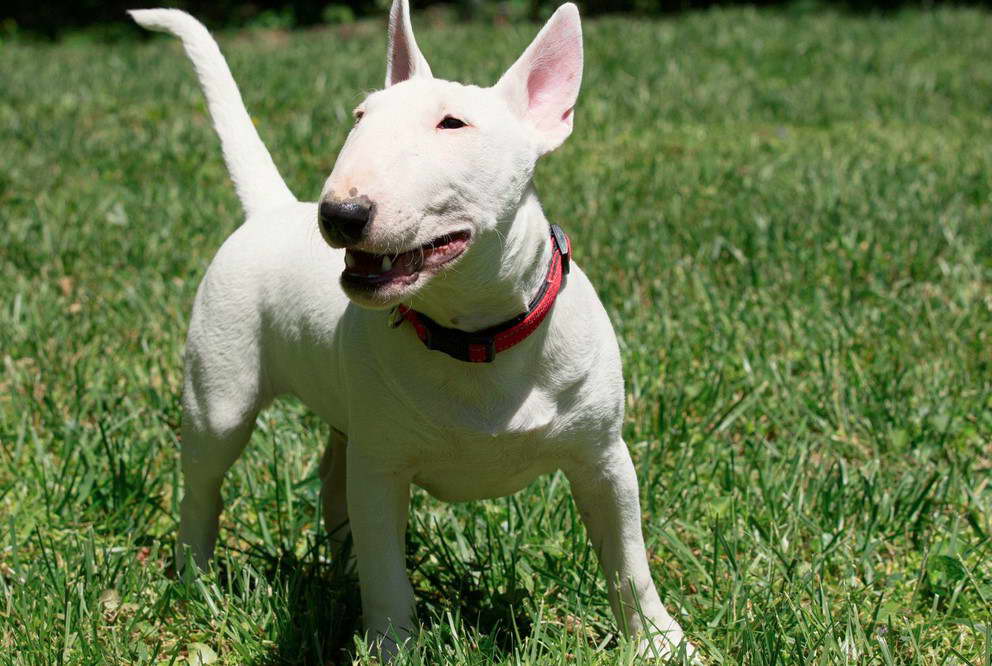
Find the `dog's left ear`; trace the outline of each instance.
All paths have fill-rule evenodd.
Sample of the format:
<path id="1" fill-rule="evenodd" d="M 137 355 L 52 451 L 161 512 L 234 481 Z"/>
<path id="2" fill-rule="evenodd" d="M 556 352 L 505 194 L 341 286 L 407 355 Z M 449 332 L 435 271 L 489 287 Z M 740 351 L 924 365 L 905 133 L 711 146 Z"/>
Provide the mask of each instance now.
<path id="1" fill-rule="evenodd" d="M 388 87 L 414 77 L 433 78 L 429 65 L 419 49 L 414 36 L 410 16 L 408 0 L 394 0 L 390 11 L 389 24 L 389 43 L 387 55 L 387 66 L 385 86 Z"/>
<path id="2" fill-rule="evenodd" d="M 581 25 L 577 7 L 570 2 L 559 7 L 527 49 L 501 78 L 495 87 L 507 100 L 512 108 L 532 129 L 540 155 L 546 154 L 556 148 L 571 134 L 573 123 L 573 111 L 581 83 L 583 60 Z"/>

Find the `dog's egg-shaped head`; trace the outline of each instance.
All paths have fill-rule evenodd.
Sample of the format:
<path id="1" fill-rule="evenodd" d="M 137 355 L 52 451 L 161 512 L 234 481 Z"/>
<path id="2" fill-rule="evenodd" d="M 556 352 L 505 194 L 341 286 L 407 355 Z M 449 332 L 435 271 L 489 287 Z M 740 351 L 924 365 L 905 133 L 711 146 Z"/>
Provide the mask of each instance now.
<path id="1" fill-rule="evenodd" d="M 322 235 L 331 246 L 347 248 L 341 281 L 346 293 L 358 304 L 371 307 L 388 307 L 403 301 L 488 239 L 498 240 L 501 224 L 510 224 L 540 156 L 559 146 L 571 132 L 573 111 L 581 80 L 582 46 L 579 17 L 575 6 L 567 3 L 556 12 L 514 65 L 489 89 L 434 78 L 413 36 L 407 0 L 395 0 L 390 15 L 390 41 L 385 88 L 369 95 L 355 110 L 356 121 L 322 190 L 318 221 Z"/>

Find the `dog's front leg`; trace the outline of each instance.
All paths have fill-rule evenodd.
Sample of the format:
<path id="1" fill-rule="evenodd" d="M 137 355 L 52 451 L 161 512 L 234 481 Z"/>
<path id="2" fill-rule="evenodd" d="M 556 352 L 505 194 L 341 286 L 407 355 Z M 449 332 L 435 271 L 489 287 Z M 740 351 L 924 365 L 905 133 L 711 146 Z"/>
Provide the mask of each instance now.
<path id="1" fill-rule="evenodd" d="M 391 658 L 414 629 L 413 611 L 414 603 L 413 591 L 407 575 L 405 561 L 405 537 L 408 515 L 410 479 L 400 474 L 383 470 L 379 462 L 365 457 L 349 442 L 347 460 L 347 499 L 353 546 L 357 561 L 365 630 L 369 641 L 377 644 L 378 653 L 385 659 Z"/>
<path id="2" fill-rule="evenodd" d="M 672 655 L 684 639 L 682 629 L 666 610 L 660 600 L 649 571 L 641 526 L 641 515 L 636 474 L 625 442 L 618 440 L 607 448 L 564 470 L 571 484 L 573 495 L 607 579 L 610 603 L 619 624 L 626 634 L 644 638 L 641 649 L 645 657 L 656 653 L 661 657 Z M 686 653 L 693 654 L 692 645 L 685 643 Z"/>
<path id="3" fill-rule="evenodd" d="M 347 554 L 350 560 L 354 560 L 354 552 L 346 552 L 350 539 L 350 527 L 348 523 L 347 498 L 347 438 L 345 434 L 331 427 L 329 439 L 319 467 L 321 486 L 320 496 L 322 505 L 324 524 L 329 537 L 332 553 L 336 558 Z M 349 562 L 346 567 L 351 568 L 354 562 Z"/>

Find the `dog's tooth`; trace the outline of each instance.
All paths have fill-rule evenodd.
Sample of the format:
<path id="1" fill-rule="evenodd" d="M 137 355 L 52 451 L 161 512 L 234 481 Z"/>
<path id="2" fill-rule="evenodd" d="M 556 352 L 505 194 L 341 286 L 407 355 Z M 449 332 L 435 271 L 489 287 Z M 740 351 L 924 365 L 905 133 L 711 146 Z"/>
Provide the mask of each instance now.
<path id="1" fill-rule="evenodd" d="M 351 253 L 346 251 L 345 256 L 345 264 L 347 268 L 352 268 L 355 266 L 356 262 L 355 258 Z"/>
<path id="2" fill-rule="evenodd" d="M 389 272 L 392 268 L 392 259 L 388 256 L 383 256 L 381 264 L 381 268 L 383 272 Z"/>

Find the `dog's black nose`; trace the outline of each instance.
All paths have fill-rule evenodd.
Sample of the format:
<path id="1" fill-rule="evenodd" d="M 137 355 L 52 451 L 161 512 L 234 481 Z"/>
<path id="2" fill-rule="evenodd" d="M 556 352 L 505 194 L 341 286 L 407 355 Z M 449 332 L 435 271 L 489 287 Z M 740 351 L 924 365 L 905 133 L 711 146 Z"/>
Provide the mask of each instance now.
<path id="1" fill-rule="evenodd" d="M 364 238 L 373 219 L 375 211 L 375 205 L 364 195 L 343 200 L 333 199 L 324 199 L 319 206 L 319 221 L 331 244 L 337 247 L 346 247 L 357 244 Z"/>

